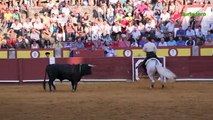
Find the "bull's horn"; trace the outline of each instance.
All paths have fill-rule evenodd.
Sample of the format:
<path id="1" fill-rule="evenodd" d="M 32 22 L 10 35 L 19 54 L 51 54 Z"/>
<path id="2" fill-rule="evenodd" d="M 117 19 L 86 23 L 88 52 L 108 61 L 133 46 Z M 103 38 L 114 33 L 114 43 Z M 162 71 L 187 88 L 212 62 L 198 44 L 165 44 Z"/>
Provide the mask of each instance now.
<path id="1" fill-rule="evenodd" d="M 93 67 L 95 67 L 95 65 L 89 64 L 88 65 L 88 66 Z"/>

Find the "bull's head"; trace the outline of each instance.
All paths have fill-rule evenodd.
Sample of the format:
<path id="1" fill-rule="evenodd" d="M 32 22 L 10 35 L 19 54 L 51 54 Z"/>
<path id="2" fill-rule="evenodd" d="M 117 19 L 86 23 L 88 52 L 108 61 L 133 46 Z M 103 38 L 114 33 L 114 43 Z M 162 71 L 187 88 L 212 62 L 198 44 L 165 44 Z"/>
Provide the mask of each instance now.
<path id="1" fill-rule="evenodd" d="M 82 64 L 80 65 L 81 69 L 81 75 L 88 75 L 92 74 L 92 69 L 90 68 L 94 67 L 94 65 L 88 64 Z"/>

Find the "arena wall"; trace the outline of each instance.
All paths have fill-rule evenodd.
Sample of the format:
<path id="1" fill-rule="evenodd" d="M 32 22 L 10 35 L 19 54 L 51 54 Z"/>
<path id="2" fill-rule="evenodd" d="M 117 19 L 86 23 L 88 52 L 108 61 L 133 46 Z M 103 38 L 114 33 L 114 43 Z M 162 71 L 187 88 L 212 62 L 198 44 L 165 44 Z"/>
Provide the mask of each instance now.
<path id="1" fill-rule="evenodd" d="M 98 81 L 101 79 L 122 79 L 131 80 L 132 78 L 132 70 L 131 57 L 121 57 L 109 58 L 103 57 L 91 58 L 76 57 L 72 58 L 56 58 L 56 63 L 66 63 L 70 64 L 87 63 L 96 65 L 96 66 L 93 70 L 93 74 L 88 76 L 85 76 L 84 79 L 89 79 L 94 81 Z M 32 82 L 34 81 L 41 80 L 44 78 L 45 70 L 46 65 L 49 64 L 49 59 L 45 58 L 38 58 L 36 59 L 0 59 L 0 82 L 16 82 L 20 83 L 28 81 Z M 200 57 L 198 56 L 194 56 L 192 57 L 166 57 L 166 66 L 175 73 L 177 74 L 178 78 L 213 78 L 213 57 L 207 56 Z"/>

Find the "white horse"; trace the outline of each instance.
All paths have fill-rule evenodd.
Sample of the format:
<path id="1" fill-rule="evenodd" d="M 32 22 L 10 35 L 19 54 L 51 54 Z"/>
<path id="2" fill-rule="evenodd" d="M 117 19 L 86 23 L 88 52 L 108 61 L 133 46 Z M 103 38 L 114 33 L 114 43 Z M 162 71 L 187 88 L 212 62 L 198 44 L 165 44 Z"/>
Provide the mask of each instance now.
<path id="1" fill-rule="evenodd" d="M 164 88 L 166 81 L 166 79 L 170 80 L 173 81 L 175 81 L 173 80 L 177 77 L 176 76 L 173 72 L 166 68 L 162 66 L 162 65 L 159 60 L 155 58 L 150 58 L 152 59 L 148 59 L 145 64 L 146 66 L 147 71 L 149 78 L 151 81 L 151 83 L 150 88 L 154 88 L 154 85 L 155 81 L 154 76 L 156 73 L 157 72 L 159 74 L 161 83 L 162 84 L 162 88 Z M 165 80 L 164 77 L 166 78 Z"/>

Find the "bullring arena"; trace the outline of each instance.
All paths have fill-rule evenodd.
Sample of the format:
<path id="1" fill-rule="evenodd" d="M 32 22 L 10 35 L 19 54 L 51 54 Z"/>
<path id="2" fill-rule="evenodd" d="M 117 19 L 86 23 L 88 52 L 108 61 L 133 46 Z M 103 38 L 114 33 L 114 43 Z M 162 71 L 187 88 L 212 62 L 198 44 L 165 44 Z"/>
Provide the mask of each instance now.
<path id="1" fill-rule="evenodd" d="M 182 82 L 168 83 L 166 89 L 161 89 L 158 83 L 154 89 L 149 89 L 148 84 L 148 80 L 144 79 L 133 83 L 125 82 L 81 82 L 78 87 L 78 91 L 74 93 L 70 91 L 70 84 L 65 82 L 63 83 L 56 83 L 57 91 L 53 93 L 43 91 L 41 84 L 28 84 L 18 85 L 4 84 L 0 85 L 1 90 L 0 95 L 0 112 L 1 120 L 67 120 L 137 120 L 207 120 L 211 120 L 213 117 L 212 113 L 213 107 L 212 101 L 213 85 L 212 83 L 200 82 Z"/>

